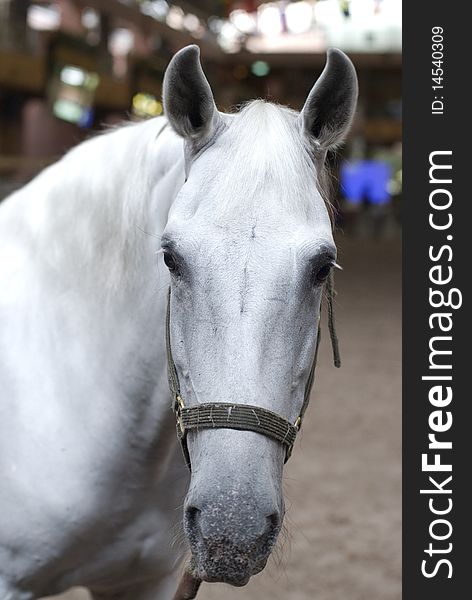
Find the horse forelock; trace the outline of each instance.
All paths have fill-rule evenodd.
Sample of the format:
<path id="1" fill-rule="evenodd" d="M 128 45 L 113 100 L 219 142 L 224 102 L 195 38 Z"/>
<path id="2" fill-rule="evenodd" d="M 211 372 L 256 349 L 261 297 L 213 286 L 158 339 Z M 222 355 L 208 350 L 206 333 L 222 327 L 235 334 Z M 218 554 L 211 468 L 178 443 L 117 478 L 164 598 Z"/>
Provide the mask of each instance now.
<path id="1" fill-rule="evenodd" d="M 297 111 L 262 100 L 254 100 L 242 106 L 239 111 L 227 117 L 228 125 L 221 135 L 211 156 L 211 173 L 205 173 L 208 186 L 217 186 L 218 194 L 209 204 L 212 212 L 224 217 L 246 211 L 268 201 L 268 197 L 286 213 L 307 215 L 326 206 L 329 211 L 329 203 L 325 190 L 323 173 L 318 172 L 310 142 L 301 133 Z"/>

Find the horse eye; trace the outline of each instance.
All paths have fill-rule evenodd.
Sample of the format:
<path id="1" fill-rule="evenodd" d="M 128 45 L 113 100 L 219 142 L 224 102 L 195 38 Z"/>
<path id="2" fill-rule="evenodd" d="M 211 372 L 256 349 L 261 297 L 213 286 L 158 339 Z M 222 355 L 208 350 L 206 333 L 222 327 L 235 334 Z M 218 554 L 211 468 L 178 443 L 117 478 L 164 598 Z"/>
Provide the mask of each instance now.
<path id="1" fill-rule="evenodd" d="M 164 251 L 164 255 L 163 256 L 165 265 L 166 265 L 170 272 L 175 272 L 177 269 L 177 263 L 174 257 L 170 252 L 166 251 Z"/>
<path id="2" fill-rule="evenodd" d="M 316 284 L 323 283 L 328 277 L 331 271 L 333 265 L 331 263 L 327 263 L 324 265 L 316 272 L 315 277 L 315 282 Z"/>

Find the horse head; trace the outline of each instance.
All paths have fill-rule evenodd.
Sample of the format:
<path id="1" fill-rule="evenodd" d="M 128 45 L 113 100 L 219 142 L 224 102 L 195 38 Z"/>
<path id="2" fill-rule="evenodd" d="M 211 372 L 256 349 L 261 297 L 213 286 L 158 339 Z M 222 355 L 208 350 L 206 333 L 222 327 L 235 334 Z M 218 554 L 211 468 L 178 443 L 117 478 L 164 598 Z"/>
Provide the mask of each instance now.
<path id="1" fill-rule="evenodd" d="M 351 61 L 339 50 L 330 50 L 323 73 L 310 92 L 301 113 L 258 100 L 248 103 L 236 115 L 218 112 L 209 85 L 200 65 L 198 46 L 187 46 L 173 57 L 164 78 L 164 110 L 172 127 L 184 140 L 186 181 L 173 202 L 162 238 L 162 247 L 171 278 L 169 341 L 181 396 L 189 408 L 205 403 L 254 406 L 269 410 L 295 425 L 301 413 L 315 353 L 321 299 L 325 283 L 337 259 L 329 211 L 320 183 L 327 151 L 341 142 L 351 125 L 357 97 L 357 78 Z M 245 585 L 251 576 L 263 569 L 281 529 L 284 513 L 282 475 L 286 449 L 279 441 L 255 431 L 220 427 L 190 430 L 186 440 L 192 476 L 184 508 L 184 529 L 191 549 L 195 575 L 203 580 Z"/>

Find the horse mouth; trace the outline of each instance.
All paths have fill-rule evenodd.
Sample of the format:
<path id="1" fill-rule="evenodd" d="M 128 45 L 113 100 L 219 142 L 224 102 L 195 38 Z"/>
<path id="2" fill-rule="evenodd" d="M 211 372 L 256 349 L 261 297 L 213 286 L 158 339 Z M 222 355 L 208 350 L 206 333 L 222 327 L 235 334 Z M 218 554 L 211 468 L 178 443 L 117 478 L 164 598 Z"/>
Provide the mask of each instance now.
<path id="1" fill-rule="evenodd" d="M 244 587 L 249 582 L 251 575 L 241 576 L 243 577 L 234 578 L 218 576 L 212 576 L 207 574 L 206 571 L 203 571 L 200 579 L 205 582 L 210 583 L 224 583 L 236 587 Z"/>
<path id="2" fill-rule="evenodd" d="M 203 581 L 209 583 L 224 583 L 236 587 L 241 587 L 246 586 L 252 576 L 257 574 L 263 570 L 267 561 L 267 557 L 255 563 L 246 558 L 236 555 L 229 556 L 227 555 L 218 559 L 207 556 L 199 560 L 194 555 L 192 560 L 193 566 L 193 576 Z"/>

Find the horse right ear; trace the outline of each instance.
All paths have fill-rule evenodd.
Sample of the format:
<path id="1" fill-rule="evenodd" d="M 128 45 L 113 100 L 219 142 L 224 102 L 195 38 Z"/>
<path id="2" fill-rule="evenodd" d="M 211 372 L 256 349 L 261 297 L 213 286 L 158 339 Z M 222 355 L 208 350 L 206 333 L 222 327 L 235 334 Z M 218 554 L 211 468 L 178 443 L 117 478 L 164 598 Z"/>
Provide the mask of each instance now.
<path id="1" fill-rule="evenodd" d="M 195 142 L 210 137 L 216 126 L 219 116 L 210 86 L 204 74 L 199 60 L 200 50 L 197 45 L 191 45 L 184 48 L 174 55 L 166 70 L 163 83 L 163 100 L 165 113 L 171 125 L 178 135 Z"/>
<path id="2" fill-rule="evenodd" d="M 322 150 L 326 151 L 335 147 L 344 139 L 350 127 L 356 107 L 358 92 L 358 85 L 356 71 L 351 61 L 342 51 L 335 49 L 329 49 L 327 63 L 320 77 L 310 92 L 299 117 L 303 133 L 316 142 Z"/>

